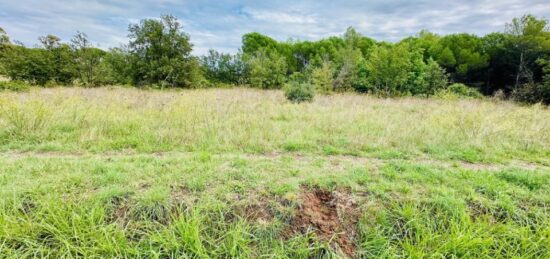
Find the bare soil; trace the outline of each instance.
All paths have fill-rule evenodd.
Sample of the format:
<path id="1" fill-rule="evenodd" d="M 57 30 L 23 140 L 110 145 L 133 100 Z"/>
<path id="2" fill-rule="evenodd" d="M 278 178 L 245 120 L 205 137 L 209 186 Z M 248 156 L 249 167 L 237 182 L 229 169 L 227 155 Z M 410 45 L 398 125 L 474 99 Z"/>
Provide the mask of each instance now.
<path id="1" fill-rule="evenodd" d="M 357 233 L 357 224 L 359 213 L 356 203 L 351 197 L 348 192 L 340 192 L 336 191 L 332 192 L 316 188 L 310 190 L 305 186 L 301 197 L 302 203 L 298 208 L 287 232 L 287 235 L 298 234 L 305 234 L 312 231 L 321 241 L 328 242 L 335 248 L 348 256 L 353 256 L 356 248 L 354 241 Z"/>

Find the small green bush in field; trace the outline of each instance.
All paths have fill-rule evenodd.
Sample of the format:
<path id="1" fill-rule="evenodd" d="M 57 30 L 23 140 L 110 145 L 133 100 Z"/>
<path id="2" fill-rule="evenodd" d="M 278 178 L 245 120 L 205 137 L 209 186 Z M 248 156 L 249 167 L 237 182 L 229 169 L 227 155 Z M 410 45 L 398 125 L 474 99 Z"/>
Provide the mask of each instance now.
<path id="1" fill-rule="evenodd" d="M 436 94 L 437 97 L 447 99 L 466 98 L 475 99 L 479 99 L 483 97 L 483 95 L 476 89 L 465 85 L 460 83 L 456 83 L 451 85 L 445 89 L 440 91 Z"/>
<path id="2" fill-rule="evenodd" d="M 29 89 L 29 85 L 27 83 L 19 81 L 0 81 L 0 91 L 2 90 L 21 91 L 26 91 Z"/>
<path id="3" fill-rule="evenodd" d="M 305 101 L 310 102 L 312 101 L 314 97 L 315 91 L 314 87 L 310 83 L 291 81 L 285 87 L 285 95 L 288 100 L 294 103 L 300 103 Z"/>

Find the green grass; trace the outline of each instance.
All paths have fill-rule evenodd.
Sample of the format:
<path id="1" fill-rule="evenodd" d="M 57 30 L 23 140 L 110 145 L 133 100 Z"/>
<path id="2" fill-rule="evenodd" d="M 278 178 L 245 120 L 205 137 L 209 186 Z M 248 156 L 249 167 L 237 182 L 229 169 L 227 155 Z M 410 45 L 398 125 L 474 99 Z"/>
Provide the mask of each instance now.
<path id="1" fill-rule="evenodd" d="M 304 258 L 320 256 L 346 256 L 337 240 L 340 232 L 328 239 L 313 228 L 299 232 L 290 231 L 305 206 L 308 190 L 325 190 L 339 200 L 351 201 L 353 213 L 338 214 L 346 228 L 353 230 L 353 257 L 386 257 L 549 258 L 550 252 L 550 110 L 540 106 L 523 107 L 510 103 L 478 100 L 379 99 L 363 95 L 318 96 L 313 103 L 293 104 L 286 102 L 281 92 L 241 89 L 174 91 L 150 91 L 116 88 L 111 89 L 53 88 L 20 93 L 0 92 L 0 256 L 10 258 L 32 257 L 209 258 L 232 257 Z"/>

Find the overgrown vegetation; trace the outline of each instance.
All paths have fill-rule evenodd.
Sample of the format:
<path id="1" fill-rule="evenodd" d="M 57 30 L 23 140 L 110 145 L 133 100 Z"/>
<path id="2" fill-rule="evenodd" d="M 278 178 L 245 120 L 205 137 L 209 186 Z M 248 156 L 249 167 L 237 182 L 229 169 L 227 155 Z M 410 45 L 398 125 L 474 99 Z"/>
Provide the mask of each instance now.
<path id="1" fill-rule="evenodd" d="M 550 203 L 550 111 L 542 105 L 524 106 L 505 101 L 450 99 L 444 100 L 413 97 L 384 99 L 350 93 L 337 93 L 327 96 L 319 95 L 307 105 L 289 103 L 281 91 L 248 89 L 155 90 L 104 88 L 34 88 L 26 92 L 0 91 L 0 254 L 4 257 L 124 257 L 286 258 L 337 257 L 438 257 L 507 258 L 516 257 L 549 258 Z M 295 73 L 292 82 L 304 86 L 304 76 Z M 465 86 L 454 86 L 447 89 L 460 89 Z"/>
<path id="2" fill-rule="evenodd" d="M 285 90 L 285 95 L 287 99 L 294 103 L 306 102 L 310 102 L 313 100 L 315 93 L 314 87 L 310 83 L 304 82 L 294 81 L 290 81 L 285 87 L 284 92 Z"/>
<path id="3" fill-rule="evenodd" d="M 27 83 L 19 81 L 0 81 L 0 90 L 20 91 L 24 91 L 29 90 L 30 86 Z"/>
<path id="4" fill-rule="evenodd" d="M 340 37 L 335 36 L 317 41 L 296 41 L 280 42 L 259 33 L 244 34 L 240 51 L 235 55 L 220 53 L 213 50 L 203 57 L 191 56 L 192 45 L 177 18 L 168 15 L 157 19 L 146 19 L 137 24 L 129 25 L 130 40 L 127 46 L 106 51 L 93 47 L 85 33 L 78 33 L 68 44 L 52 34 L 40 38 L 41 48 L 28 48 L 18 44 L 13 44 L 4 30 L 0 30 L 0 72 L 15 80 L 20 80 L 39 85 L 75 85 L 130 84 L 141 86 L 196 88 L 221 85 L 245 85 L 266 89 L 281 89 L 294 73 L 301 73 L 313 84 L 319 93 L 350 91 L 368 92 L 388 96 L 403 96 L 412 95 L 431 96 L 445 89 L 449 83 L 461 83 L 486 95 L 501 94 L 523 102 L 536 103 L 549 103 L 548 83 L 549 71 L 546 67 L 550 58 L 550 33 L 547 20 L 529 15 L 514 19 L 505 26 L 504 32 L 497 32 L 482 36 L 460 33 L 443 36 L 424 31 L 395 43 L 379 42 L 360 34 L 351 27 Z"/>

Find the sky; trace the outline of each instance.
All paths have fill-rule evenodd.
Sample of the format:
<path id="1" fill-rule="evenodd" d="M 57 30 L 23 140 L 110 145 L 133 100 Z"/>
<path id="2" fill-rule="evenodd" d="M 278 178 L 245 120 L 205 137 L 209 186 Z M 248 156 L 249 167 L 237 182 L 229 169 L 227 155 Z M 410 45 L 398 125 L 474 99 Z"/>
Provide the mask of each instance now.
<path id="1" fill-rule="evenodd" d="M 128 25 L 146 18 L 157 18 L 162 14 L 172 14 L 179 18 L 194 45 L 194 53 L 198 55 L 205 54 L 209 48 L 224 52 L 235 53 L 240 48 L 242 35 L 249 32 L 260 32 L 281 41 L 290 39 L 301 40 L 314 40 L 343 34 L 347 27 L 352 26 L 364 35 L 382 41 L 397 41 L 405 37 L 414 35 L 424 29 L 441 34 L 464 32 L 482 35 L 491 32 L 504 30 L 504 25 L 513 18 L 528 13 L 541 17 L 550 18 L 550 0 L 421 0 L 417 1 L 395 0 L 375 0 L 371 1 L 359 0 L 336 1 L 314 0 L 243 1 L 225 0 L 212 1 L 196 0 L 175 0 L 139 1 L 113 0 L 109 1 L 97 0 L 0 0 L 0 26 L 6 30 L 12 40 L 18 40 L 29 46 L 37 45 L 39 36 L 50 34 L 57 35 L 66 42 L 78 31 L 85 32 L 98 47 L 105 49 L 127 43 Z"/>

